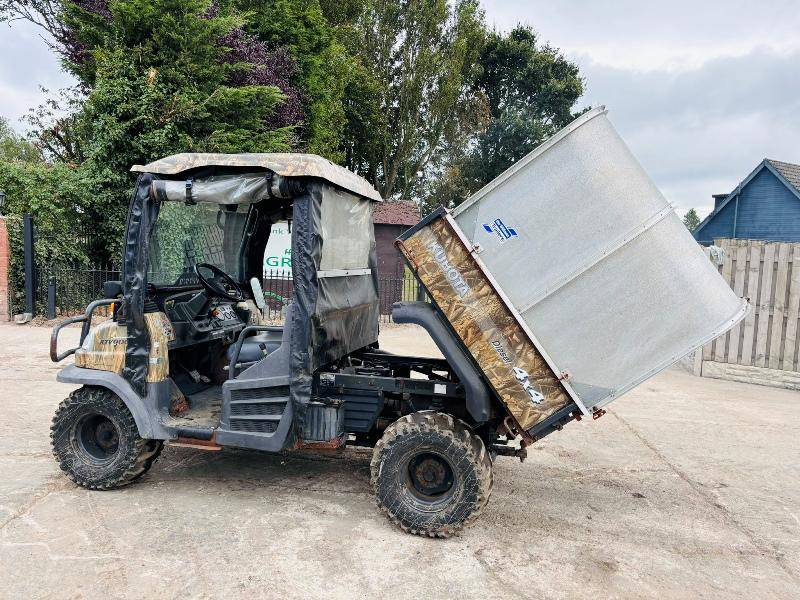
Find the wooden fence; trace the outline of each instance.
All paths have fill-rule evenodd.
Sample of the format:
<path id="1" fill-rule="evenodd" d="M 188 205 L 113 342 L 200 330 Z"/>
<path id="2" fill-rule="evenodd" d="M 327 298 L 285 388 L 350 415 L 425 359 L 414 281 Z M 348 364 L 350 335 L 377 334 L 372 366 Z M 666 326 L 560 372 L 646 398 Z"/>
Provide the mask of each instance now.
<path id="1" fill-rule="evenodd" d="M 723 250 L 721 255 L 712 248 L 706 248 L 705 252 L 718 267 L 721 274 L 738 296 L 749 298 L 752 309 L 746 318 L 727 333 L 704 346 L 702 360 L 707 361 L 800 372 L 798 360 L 798 340 L 800 312 L 800 243 L 779 243 L 732 239 L 715 240 L 715 245 Z"/>

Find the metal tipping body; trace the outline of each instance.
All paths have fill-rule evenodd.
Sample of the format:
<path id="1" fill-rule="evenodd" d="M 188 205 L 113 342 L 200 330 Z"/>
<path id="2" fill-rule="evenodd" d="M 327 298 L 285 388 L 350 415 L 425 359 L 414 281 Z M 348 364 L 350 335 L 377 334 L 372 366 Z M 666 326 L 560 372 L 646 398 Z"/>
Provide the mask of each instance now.
<path id="1" fill-rule="evenodd" d="M 400 247 L 419 276 L 483 369 L 490 368 L 489 379 L 502 374 L 493 385 L 514 391 L 515 400 L 499 395 L 507 407 L 517 405 L 517 419 L 527 430 L 564 408 L 570 398 L 583 413 L 593 412 L 734 325 L 747 313 L 747 301 L 737 298 L 715 270 L 672 209 L 611 126 L 602 107 L 580 117 L 450 213 L 444 211 L 401 237 Z M 534 393 L 524 411 L 512 382 Z M 498 303 L 496 322 L 485 319 L 488 304 Z M 493 344 L 498 359 L 479 346 L 483 343 Z M 559 393 L 549 387 L 554 377 L 559 383 Z"/>

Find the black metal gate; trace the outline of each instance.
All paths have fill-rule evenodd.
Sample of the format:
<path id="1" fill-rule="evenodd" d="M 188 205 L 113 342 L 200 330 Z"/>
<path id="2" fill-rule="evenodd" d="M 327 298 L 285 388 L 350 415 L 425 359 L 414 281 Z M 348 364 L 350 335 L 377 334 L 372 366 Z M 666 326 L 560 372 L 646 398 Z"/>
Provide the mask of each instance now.
<path id="1" fill-rule="evenodd" d="M 121 279 L 121 271 L 118 266 L 91 264 L 91 256 L 95 253 L 97 241 L 89 231 L 76 231 L 66 240 L 59 240 L 60 245 L 69 244 L 76 251 L 72 254 L 82 258 L 70 260 L 55 259 L 49 250 L 53 245 L 48 237 L 38 235 L 32 215 L 24 214 L 23 219 L 24 282 L 13 281 L 12 286 L 23 301 L 12 302 L 12 310 L 16 313 L 22 312 L 37 316 L 44 316 L 49 319 L 82 313 L 88 303 L 103 297 L 103 284 L 107 281 Z"/>
<path id="2" fill-rule="evenodd" d="M 79 261 L 68 262 L 51 260 L 43 250 L 46 239 L 38 236 L 31 215 L 25 215 L 23 221 L 25 257 L 24 312 L 50 319 L 82 313 L 90 302 L 103 297 L 103 286 L 105 281 L 121 280 L 121 268 L 116 265 L 98 265 Z M 423 290 L 409 271 L 402 275 L 389 277 L 379 277 L 379 298 L 381 321 L 391 322 L 391 305 L 397 301 L 427 300 Z M 292 276 L 283 272 L 266 270 L 263 279 L 263 289 L 267 307 L 265 317 L 272 321 L 282 321 L 287 306 L 293 295 L 293 283 Z M 69 242 L 81 247 L 87 257 L 92 255 L 93 238 L 85 232 L 77 232 Z M 23 308 L 18 305 L 16 311 Z"/>

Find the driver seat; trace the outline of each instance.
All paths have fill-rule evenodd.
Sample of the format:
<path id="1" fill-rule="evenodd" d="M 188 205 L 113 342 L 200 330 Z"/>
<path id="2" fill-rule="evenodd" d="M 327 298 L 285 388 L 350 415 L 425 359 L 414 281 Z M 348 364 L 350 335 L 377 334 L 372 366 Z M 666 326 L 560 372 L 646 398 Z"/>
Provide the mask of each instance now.
<path id="1" fill-rule="evenodd" d="M 238 361 L 240 364 L 253 363 L 260 360 L 280 347 L 282 338 L 283 330 L 283 326 L 268 326 L 267 330 L 258 334 L 248 337 L 242 344 Z M 235 344 L 231 344 L 227 350 L 227 355 L 229 362 L 232 362 L 235 349 Z"/>
<path id="2" fill-rule="evenodd" d="M 264 331 L 252 336 L 248 337 L 243 341 L 239 355 L 238 363 L 245 367 L 261 360 L 279 348 L 285 340 L 288 344 L 288 339 L 284 340 L 291 322 L 291 318 L 293 307 L 290 303 L 285 312 L 284 326 L 266 326 Z M 227 348 L 227 357 L 230 365 L 232 362 L 236 344 L 234 343 Z"/>

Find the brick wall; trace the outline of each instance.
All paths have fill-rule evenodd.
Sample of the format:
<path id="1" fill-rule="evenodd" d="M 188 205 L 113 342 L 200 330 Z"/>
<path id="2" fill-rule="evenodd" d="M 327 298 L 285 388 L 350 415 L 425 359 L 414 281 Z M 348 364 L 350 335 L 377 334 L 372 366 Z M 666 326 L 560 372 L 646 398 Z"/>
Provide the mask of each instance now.
<path id="1" fill-rule="evenodd" d="M 10 260 L 10 246 L 7 229 L 6 218 L 0 216 L 0 321 L 10 320 L 10 313 L 8 303 Z"/>

